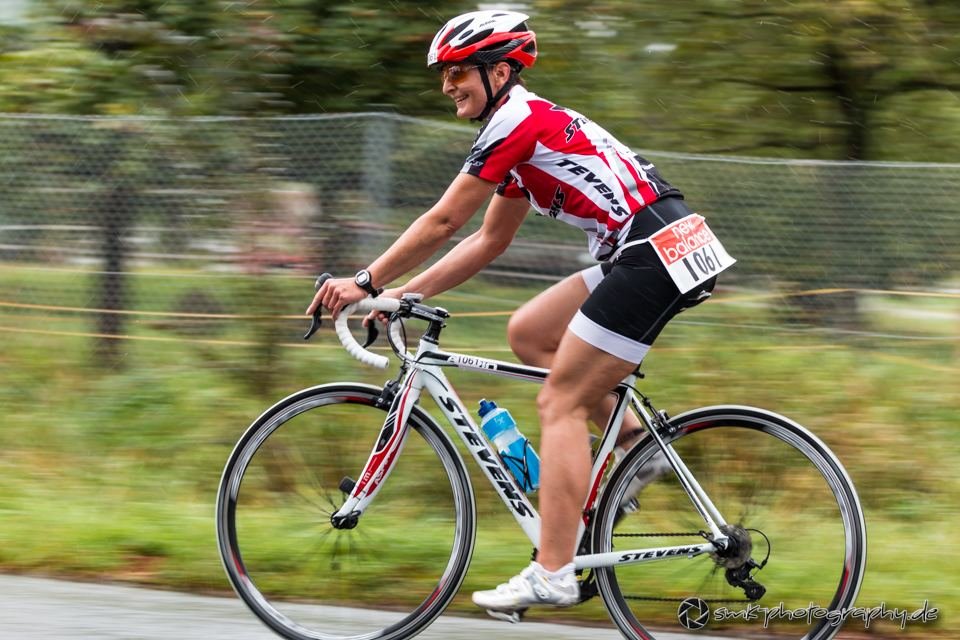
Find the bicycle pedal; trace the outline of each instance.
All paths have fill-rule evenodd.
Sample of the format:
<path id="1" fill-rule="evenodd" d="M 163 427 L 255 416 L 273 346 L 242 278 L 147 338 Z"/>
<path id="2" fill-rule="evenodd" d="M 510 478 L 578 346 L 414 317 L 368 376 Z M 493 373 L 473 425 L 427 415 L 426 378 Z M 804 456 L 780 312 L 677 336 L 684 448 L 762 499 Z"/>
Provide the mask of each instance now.
<path id="1" fill-rule="evenodd" d="M 486 613 L 496 619 L 508 622 L 514 624 L 521 622 L 526 609 L 522 609 L 514 611 L 500 611 L 488 609 L 487 608 Z"/>

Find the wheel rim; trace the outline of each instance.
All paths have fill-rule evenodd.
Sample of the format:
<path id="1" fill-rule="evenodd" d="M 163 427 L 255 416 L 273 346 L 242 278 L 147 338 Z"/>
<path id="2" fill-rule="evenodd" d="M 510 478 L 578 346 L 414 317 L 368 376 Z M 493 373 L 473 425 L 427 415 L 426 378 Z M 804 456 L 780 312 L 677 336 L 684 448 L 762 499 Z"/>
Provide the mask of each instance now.
<path id="1" fill-rule="evenodd" d="M 259 618 L 287 638 L 394 638 L 407 637 L 439 615 L 460 584 L 472 550 L 474 524 L 472 496 L 462 463 L 445 436 L 418 414 L 411 417 L 411 428 L 404 450 L 382 490 L 354 530 L 335 530 L 329 517 L 342 503 L 343 495 L 337 487 L 344 476 L 358 476 L 387 412 L 372 407 L 375 391 L 353 388 L 309 395 L 278 406 L 259 419 L 238 446 L 224 474 L 218 506 L 218 531 L 224 564 L 236 591 Z"/>
<path id="2" fill-rule="evenodd" d="M 715 409 L 684 415 L 670 422 L 679 429 L 669 439 L 729 523 L 763 531 L 773 546 L 769 563 L 755 575 L 768 591 L 757 603 L 756 620 L 741 620 L 749 606 L 743 590 L 731 587 L 714 561 L 708 556 L 599 570 L 597 581 L 614 622 L 631 638 L 650 638 L 660 629 L 685 632 L 679 609 L 684 598 L 701 597 L 709 608 L 703 633 L 721 637 L 736 637 L 773 635 L 822 640 L 832 637 L 838 628 L 825 619 L 789 623 L 787 612 L 815 603 L 827 611 L 852 604 L 862 578 L 865 549 L 862 511 L 843 468 L 821 442 L 799 426 L 779 416 L 758 411 L 756 416 L 739 408 Z M 615 494 L 623 495 L 627 469 L 615 474 L 599 511 L 594 541 L 598 551 L 703 542 L 697 535 L 678 538 L 629 538 L 621 534 L 698 532 L 706 527 L 671 473 L 654 482 L 640 493 L 640 511 L 624 518 L 613 532 Z M 623 462 L 635 469 L 657 452 L 652 441 Z M 766 553 L 764 536 L 751 532 L 754 559 L 761 562 Z M 762 610 L 776 609 L 782 600 L 784 613 L 771 612 L 765 629 Z M 755 494 L 752 503 L 736 497 Z M 760 477 L 763 481 L 750 486 L 751 477 Z M 748 509 L 731 507 L 739 502 Z"/>

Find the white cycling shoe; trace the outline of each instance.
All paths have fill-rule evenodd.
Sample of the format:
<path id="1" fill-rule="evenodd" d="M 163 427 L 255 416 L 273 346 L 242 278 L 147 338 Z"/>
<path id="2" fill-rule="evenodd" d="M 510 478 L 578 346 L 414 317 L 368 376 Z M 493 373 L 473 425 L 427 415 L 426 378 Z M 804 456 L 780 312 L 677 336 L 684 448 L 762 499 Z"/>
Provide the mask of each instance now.
<path id="1" fill-rule="evenodd" d="M 493 617 L 512 622 L 519 622 L 521 612 L 531 606 L 569 607 L 578 603 L 580 596 L 579 586 L 572 563 L 564 567 L 562 575 L 558 577 L 551 577 L 537 562 L 533 562 L 516 576 L 492 590 L 480 591 L 472 593 L 472 599 L 475 604 L 484 609 Z"/>

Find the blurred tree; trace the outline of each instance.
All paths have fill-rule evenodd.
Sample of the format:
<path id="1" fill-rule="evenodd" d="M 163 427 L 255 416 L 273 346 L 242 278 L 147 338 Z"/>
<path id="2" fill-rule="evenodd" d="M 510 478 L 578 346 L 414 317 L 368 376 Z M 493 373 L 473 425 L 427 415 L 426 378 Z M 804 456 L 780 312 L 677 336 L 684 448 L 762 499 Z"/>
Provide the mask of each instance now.
<path id="1" fill-rule="evenodd" d="M 434 115 L 448 109 L 448 100 L 440 93 L 437 76 L 426 68 L 426 53 L 435 32 L 451 15 L 476 8 L 467 2 L 446 2 L 442 9 L 414 0 L 392 0 L 388 3 L 366 0 L 344 3 L 331 3 L 324 0 L 298 0 L 297 4 L 308 17 L 296 21 L 290 32 L 295 37 L 291 45 L 292 60 L 286 71 L 294 82 L 287 94 L 298 105 L 297 110 L 303 112 L 367 110 L 372 106 L 378 110 L 385 108 L 412 115 Z"/>
<path id="2" fill-rule="evenodd" d="M 144 88 L 128 64 L 111 58 L 76 39 L 67 31 L 55 28 L 35 27 L 31 29 L 6 29 L 0 42 L 0 111 L 15 113 L 19 112 L 59 114 L 94 113 L 104 114 L 137 112 L 145 96 Z"/>
<path id="3" fill-rule="evenodd" d="M 789 2 L 707 0 L 673 10 L 675 21 L 664 27 L 677 47 L 648 70 L 658 89 L 643 101 L 661 147 L 716 153 L 854 160 L 956 161 L 960 154 L 960 45 L 960 9 L 956 3 L 916 0 L 793 0 Z M 746 206 L 738 196 L 718 189 L 701 203 L 705 210 L 749 217 L 780 231 L 777 236 L 792 247 L 791 260 L 770 260 L 765 272 L 793 289 L 846 288 L 886 288 L 933 263 L 960 268 L 952 241 L 934 245 L 881 233 L 905 215 L 884 199 L 885 184 L 874 187 L 861 181 L 863 169 L 831 166 L 806 170 L 796 183 L 806 185 L 808 197 L 795 202 L 765 198 Z M 842 317 L 858 325 L 856 292 L 835 295 L 791 298 L 800 319 L 820 322 Z M 923 225 L 956 210 L 957 186 L 936 182 L 936 191 L 919 204 L 927 212 Z M 892 168 L 888 180 L 900 179 Z M 772 185 L 757 184 L 762 193 Z"/>
<path id="4" fill-rule="evenodd" d="M 533 90 L 588 114 L 634 145 L 671 150 L 842 159 L 953 160 L 960 155 L 960 5 L 952 0 L 700 0 L 695 3 L 658 3 L 629 0 L 533 0 L 520 9 L 529 12 L 542 49 L 538 65 L 526 74 Z M 437 6 L 411 0 L 330 2 L 317 0 L 36 0 L 41 19 L 29 34 L 4 47 L 0 68 L 0 110 L 87 113 L 251 114 L 336 112 L 387 108 L 411 115 L 439 115 L 453 112 L 435 77 L 425 69 L 425 52 L 436 29 L 451 16 L 478 5 L 458 0 Z"/>
<path id="5" fill-rule="evenodd" d="M 960 155 L 960 102 L 954 92 L 960 91 L 960 5 L 942 0 L 794 0 L 790 1 L 748 0 L 733 3 L 722 0 L 706 0 L 674 9 L 666 32 L 675 39 L 676 49 L 651 70 L 657 91 L 644 103 L 652 110 L 659 103 L 670 110 L 657 120 L 661 146 L 708 152 L 863 160 L 871 159 L 954 160 Z M 916 138 L 926 139 L 919 147 Z"/>
<path id="6" fill-rule="evenodd" d="M 630 145 L 648 149 L 825 159 L 955 161 L 960 155 L 960 4 L 952 0 L 701 0 L 691 4 L 628 0 L 532 0 L 516 7 L 529 13 L 542 50 L 538 65 L 524 74 L 531 89 L 597 120 Z M 452 109 L 435 76 L 425 69 L 425 53 L 432 35 L 447 18 L 478 5 L 458 0 L 435 6 L 411 0 L 244 0 L 35 0 L 40 19 L 31 27 L 0 33 L 0 111 L 91 114 L 258 115 L 392 109 L 406 114 L 449 117 Z M 790 216 L 787 230 L 810 266 L 809 275 L 771 263 L 769 273 L 803 288 L 824 286 L 881 287 L 915 268 L 919 253 L 902 242 L 885 248 L 863 243 L 858 261 L 882 263 L 882 277 L 867 283 L 821 260 L 846 239 L 819 235 Z M 831 172 L 811 173 L 809 187 L 828 201 L 826 221 L 843 219 L 848 210 L 877 210 L 873 224 L 902 213 L 884 208 L 881 195 L 855 189 Z M 374 153 L 387 144 L 373 134 L 339 141 L 357 154 L 341 154 L 342 162 L 361 168 L 363 150 Z M 216 140 L 257 164 L 258 143 L 244 127 L 231 126 L 228 140 Z M 720 189 L 697 202 L 704 210 L 740 214 L 744 210 Z M 956 200 L 956 186 L 945 185 L 936 200 L 938 210 Z M 947 243 L 923 260 L 954 261 Z M 764 201 L 751 213 L 769 224 L 775 214 Z M 757 184 L 760 195 L 771 185 Z"/>
<path id="7" fill-rule="evenodd" d="M 70 87 L 89 98 L 82 104 L 59 104 L 58 108 L 87 113 L 253 114 L 260 115 L 301 112 L 350 111 L 386 107 L 412 114 L 438 113 L 444 97 L 434 90 L 436 79 L 425 70 L 425 53 L 433 34 L 449 12 L 472 9 L 469 3 L 449 3 L 444 14 L 411 0 L 393 0 L 387 4 L 374 0 L 357 0 L 347 3 L 332 3 L 325 0 L 254 0 L 240 3 L 218 0 L 38 0 L 38 20 L 29 52 L 41 59 L 68 41 L 71 47 L 89 53 L 91 60 L 73 59 L 68 66 L 81 75 L 88 67 L 109 63 L 124 73 L 115 82 L 133 93 L 119 105 L 102 100 L 108 94 L 103 86 L 87 81 Z M 27 104 L 0 103 L 0 109 L 26 110 Z M 47 96 L 37 96 L 35 105 L 47 102 Z"/>

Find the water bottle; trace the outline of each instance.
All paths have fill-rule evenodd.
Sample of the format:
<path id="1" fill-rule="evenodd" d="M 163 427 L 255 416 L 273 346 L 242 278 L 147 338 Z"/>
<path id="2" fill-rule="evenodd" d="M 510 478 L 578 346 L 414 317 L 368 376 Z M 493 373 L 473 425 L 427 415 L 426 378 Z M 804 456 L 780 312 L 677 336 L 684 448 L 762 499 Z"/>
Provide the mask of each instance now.
<path id="1" fill-rule="evenodd" d="M 494 402 L 484 399 L 480 401 L 479 415 L 481 419 L 481 427 L 485 434 L 496 446 L 504 463 L 514 476 L 523 492 L 529 493 L 539 488 L 540 459 L 530 443 L 518 430 L 515 420 L 505 408 L 498 408 Z"/>

